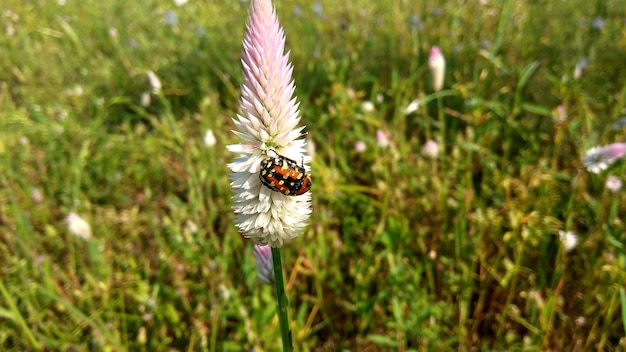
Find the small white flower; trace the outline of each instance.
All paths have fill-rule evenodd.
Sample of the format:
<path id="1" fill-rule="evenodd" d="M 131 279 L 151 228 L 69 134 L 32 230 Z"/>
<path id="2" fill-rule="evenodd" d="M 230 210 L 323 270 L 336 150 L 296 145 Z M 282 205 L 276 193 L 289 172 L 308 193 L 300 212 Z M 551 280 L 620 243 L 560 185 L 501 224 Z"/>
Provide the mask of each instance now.
<path id="1" fill-rule="evenodd" d="M 198 232 L 198 228 L 197 224 L 193 221 L 189 219 L 188 219 L 185 224 L 186 229 L 191 233 L 194 234 Z"/>
<path id="2" fill-rule="evenodd" d="M 204 137 L 204 143 L 206 147 L 210 148 L 216 145 L 216 138 L 212 130 L 213 129 L 207 129 L 207 130 Z"/>
<path id="3" fill-rule="evenodd" d="M 586 318 L 584 316 L 580 316 L 575 319 L 575 324 L 580 327 L 586 325 Z"/>
<path id="4" fill-rule="evenodd" d="M 577 247 L 578 241 L 577 235 L 572 231 L 567 231 L 567 232 L 559 230 L 558 233 L 560 241 L 561 241 L 566 252 L 568 252 Z"/>
<path id="5" fill-rule="evenodd" d="M 86 241 L 92 238 L 91 226 L 82 218 L 77 214 L 72 212 L 67 215 L 66 220 L 68 224 L 68 229 L 70 233 L 79 238 Z"/>
<path id="6" fill-rule="evenodd" d="M 80 96 L 84 95 L 84 91 L 83 87 L 80 84 L 76 84 L 74 87 L 66 89 L 64 93 L 68 96 Z"/>
<path id="7" fill-rule="evenodd" d="M 154 94 L 158 94 L 160 93 L 162 88 L 162 84 L 159 78 L 154 72 L 150 70 L 146 73 L 150 87 L 152 88 L 152 93 Z"/>
<path id="8" fill-rule="evenodd" d="M 612 192 L 617 192 L 622 189 L 623 184 L 621 180 L 617 177 L 615 176 L 611 176 L 609 177 L 608 177 L 605 183 L 605 187 Z"/>
<path id="9" fill-rule="evenodd" d="M 43 196 L 41 192 L 38 188 L 36 188 L 32 190 L 31 196 L 34 201 L 38 203 L 41 203 L 43 200 Z"/>
<path id="10" fill-rule="evenodd" d="M 151 96 L 149 92 L 146 91 L 142 93 L 140 99 L 140 106 L 144 107 L 148 107 L 151 103 Z"/>
<path id="11" fill-rule="evenodd" d="M 374 104 L 370 101 L 363 101 L 361 105 L 361 110 L 364 112 L 369 113 L 375 111 L 375 108 Z"/>
<path id="12" fill-rule="evenodd" d="M 293 98 L 295 87 L 292 77 L 292 67 L 288 60 L 288 54 L 284 53 L 285 37 L 270 0 L 253 0 L 243 43 L 243 79 L 240 107 L 241 111 L 233 121 L 236 128 L 234 132 L 240 139 L 241 143 L 228 146 L 228 150 L 239 155 L 228 166 L 231 170 L 231 185 L 235 193 L 233 197 L 234 202 L 235 224 L 243 236 L 254 240 L 256 244 L 280 247 L 286 242 L 301 235 L 308 223 L 311 212 L 311 193 L 307 192 L 297 196 L 288 196 L 264 186 L 260 180 L 260 164 L 271 152 L 299 162 L 308 173 L 310 158 L 306 153 L 306 142 L 303 138 L 302 127 L 298 127 L 300 120 L 297 98 Z"/>
<path id="13" fill-rule="evenodd" d="M 108 33 L 111 38 L 116 39 L 119 37 L 119 33 L 117 29 L 118 28 L 113 27 L 109 27 Z"/>
<path id="14" fill-rule="evenodd" d="M 366 146 L 365 142 L 361 141 L 357 141 L 355 144 L 355 148 L 354 146 L 356 152 L 361 153 L 365 151 L 366 150 Z"/>
<path id="15" fill-rule="evenodd" d="M 431 71 L 433 82 L 433 87 L 436 92 L 440 91 L 443 88 L 445 75 L 445 59 L 440 49 L 435 45 L 431 50 L 429 54 L 429 66 Z"/>
<path id="16" fill-rule="evenodd" d="M 411 101 L 407 107 L 403 110 L 404 115 L 408 115 L 418 110 L 420 106 L 420 102 L 419 99 L 414 99 L 416 100 Z"/>
<path id="17" fill-rule="evenodd" d="M 626 154 L 626 143 L 615 143 L 600 147 L 595 147 L 588 150 L 582 158 L 584 164 L 588 171 L 594 173 L 598 173 L 606 169 L 614 162 Z"/>
<path id="18" fill-rule="evenodd" d="M 573 76 L 575 80 L 579 79 L 581 77 L 584 70 L 588 65 L 588 62 L 586 58 L 582 57 L 582 59 L 581 57 L 577 63 L 576 63 L 574 71 Z"/>
<path id="19" fill-rule="evenodd" d="M 376 135 L 377 143 L 380 148 L 385 148 L 389 147 L 390 143 L 389 140 L 386 135 L 382 130 L 377 130 Z"/>
<path id="20" fill-rule="evenodd" d="M 433 140 L 430 140 L 426 142 L 422 148 L 422 154 L 427 157 L 431 159 L 436 159 L 438 156 L 439 151 L 439 147 L 437 142 Z"/>
<path id="21" fill-rule="evenodd" d="M 567 112 L 564 106 L 562 105 L 558 105 L 553 111 L 553 121 L 556 123 L 562 123 L 566 121 L 567 119 Z"/>
<path id="22" fill-rule="evenodd" d="M 11 23 L 7 23 L 5 26 L 5 34 L 6 32 L 7 36 L 11 36 L 15 35 L 16 31 L 15 27 Z"/>
<path id="23" fill-rule="evenodd" d="M 189 1 L 187 0 L 174 0 L 174 4 L 177 6 L 181 6 L 186 4 Z"/>

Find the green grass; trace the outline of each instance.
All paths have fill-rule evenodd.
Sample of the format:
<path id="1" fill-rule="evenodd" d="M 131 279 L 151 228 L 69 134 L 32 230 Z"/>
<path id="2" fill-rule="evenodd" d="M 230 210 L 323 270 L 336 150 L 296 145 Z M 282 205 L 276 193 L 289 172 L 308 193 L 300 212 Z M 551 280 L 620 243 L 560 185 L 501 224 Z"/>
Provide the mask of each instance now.
<path id="1" fill-rule="evenodd" d="M 313 217 L 305 234 L 282 249 L 295 350 L 392 350 L 405 351 L 464 350 L 626 350 L 626 304 L 626 193 L 610 193 L 603 185 L 609 174 L 624 178 L 626 165 L 623 161 L 597 176 L 585 171 L 579 156 L 590 146 L 624 141 L 624 129 L 610 129 L 616 119 L 626 115 L 625 9 L 621 0 L 528 1 L 451 2 L 421 1 L 320 1 L 321 15 L 310 1 L 287 0 L 276 3 L 291 55 L 304 124 L 316 151 L 313 163 Z M 234 157 L 224 147 L 236 141 L 231 120 L 237 111 L 241 73 L 241 44 L 249 3 L 244 1 L 193 1 L 178 8 L 170 1 L 69 1 L 62 7 L 55 1 L 9 1 L 0 5 L 0 228 L 0 345 L 2 350 L 143 351 L 276 351 L 281 346 L 272 290 L 258 281 L 251 247 L 234 228 L 227 165 Z M 446 87 L 434 95 L 426 59 L 432 45 L 440 46 L 447 60 Z M 64 218 L 74 211 L 91 223 L 94 237 L 86 242 L 70 234 Z M 140 104 L 142 93 L 151 91 L 145 74 L 151 69 L 162 79 L 163 89 L 146 108 Z M 446 153 L 433 160 L 421 156 L 421 146 L 430 138 L 445 144 Z M 580 241 L 576 249 L 565 253 L 557 236 L 558 230 L 575 230 Z M 208 149 L 201 140 L 208 127 L 216 133 L 217 145 Z M 577 81 L 571 76 L 581 56 L 590 63 Z M 376 145 L 376 131 L 386 132 L 391 144 L 385 149 Z M 561 104 L 567 112 L 567 120 L 555 123 L 552 112 Z M 175 12 L 179 24 L 170 27 L 163 22 L 166 10 Z M 418 111 L 406 116 L 403 111 L 414 98 L 421 102 Z M 596 16 L 606 20 L 602 31 L 591 27 Z M 361 102 L 374 101 L 375 112 L 362 111 Z M 368 146 L 362 154 L 353 149 L 357 140 Z M 40 203 L 31 197 L 35 188 L 44 196 Z"/>

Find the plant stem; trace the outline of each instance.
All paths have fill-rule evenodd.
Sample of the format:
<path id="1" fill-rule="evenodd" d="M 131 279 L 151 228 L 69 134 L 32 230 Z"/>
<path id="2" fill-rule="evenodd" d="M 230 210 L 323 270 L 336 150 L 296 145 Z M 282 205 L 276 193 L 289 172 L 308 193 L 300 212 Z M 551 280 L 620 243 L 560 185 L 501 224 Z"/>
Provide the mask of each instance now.
<path id="1" fill-rule="evenodd" d="M 448 218 L 447 202 L 449 189 L 447 174 L 448 169 L 444 164 L 442 168 L 442 176 L 441 183 L 440 198 L 442 217 L 442 232 L 444 235 L 447 230 Z M 446 156 L 447 144 L 447 134 L 446 117 L 444 112 L 443 97 L 437 93 L 438 94 L 437 98 L 438 116 L 440 126 L 441 142 L 440 152 L 442 163 Z"/>
<path id="2" fill-rule="evenodd" d="M 284 352 L 292 352 L 292 344 L 291 333 L 289 327 L 288 314 L 287 310 L 288 302 L 284 287 L 281 258 L 279 249 L 272 247 L 272 255 L 275 279 L 275 295 L 277 307 L 277 311 L 279 318 L 279 322 Z"/>

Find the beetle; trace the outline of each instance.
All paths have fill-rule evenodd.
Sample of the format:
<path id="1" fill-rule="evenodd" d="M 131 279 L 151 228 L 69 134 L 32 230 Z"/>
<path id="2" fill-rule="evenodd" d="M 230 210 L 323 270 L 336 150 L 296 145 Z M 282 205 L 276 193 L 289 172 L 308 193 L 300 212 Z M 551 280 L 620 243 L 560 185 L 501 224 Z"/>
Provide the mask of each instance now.
<path id="1" fill-rule="evenodd" d="M 277 156 L 271 156 L 261 161 L 260 167 L 259 178 L 262 184 L 274 191 L 279 192 L 288 196 L 294 196 L 301 195 L 309 191 L 311 187 L 311 179 L 310 174 L 304 169 L 304 162 L 301 166 L 295 161 L 279 154 L 271 149 Z"/>

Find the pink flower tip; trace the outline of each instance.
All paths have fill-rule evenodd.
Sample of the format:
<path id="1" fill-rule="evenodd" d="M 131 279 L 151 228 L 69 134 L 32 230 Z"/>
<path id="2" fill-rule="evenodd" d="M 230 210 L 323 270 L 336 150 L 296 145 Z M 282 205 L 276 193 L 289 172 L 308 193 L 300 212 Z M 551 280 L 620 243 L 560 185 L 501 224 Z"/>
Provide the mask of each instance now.
<path id="1" fill-rule="evenodd" d="M 437 46 L 433 46 L 431 49 L 429 54 L 429 58 L 434 58 L 438 56 L 442 56 L 442 53 L 439 47 Z"/>

